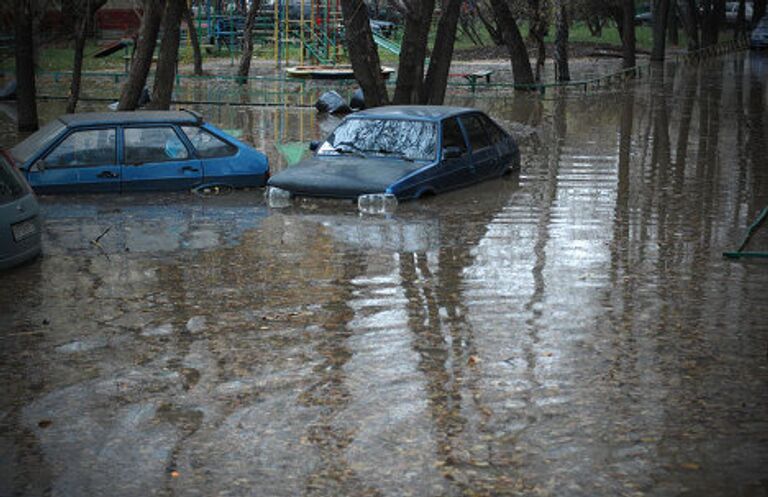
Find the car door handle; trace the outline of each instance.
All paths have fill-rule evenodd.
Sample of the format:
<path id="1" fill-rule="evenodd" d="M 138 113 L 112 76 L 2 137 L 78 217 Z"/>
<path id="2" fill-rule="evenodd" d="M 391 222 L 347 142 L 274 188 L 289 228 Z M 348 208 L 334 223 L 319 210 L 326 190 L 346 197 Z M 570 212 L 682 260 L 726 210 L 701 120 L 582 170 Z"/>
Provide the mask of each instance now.
<path id="1" fill-rule="evenodd" d="M 117 178 L 120 176 L 119 175 L 110 171 L 103 171 L 96 176 L 99 178 L 111 178 L 109 179 Z"/>
<path id="2" fill-rule="evenodd" d="M 198 172 L 199 170 L 200 169 L 190 166 L 185 166 L 181 168 L 182 173 L 183 172 Z"/>

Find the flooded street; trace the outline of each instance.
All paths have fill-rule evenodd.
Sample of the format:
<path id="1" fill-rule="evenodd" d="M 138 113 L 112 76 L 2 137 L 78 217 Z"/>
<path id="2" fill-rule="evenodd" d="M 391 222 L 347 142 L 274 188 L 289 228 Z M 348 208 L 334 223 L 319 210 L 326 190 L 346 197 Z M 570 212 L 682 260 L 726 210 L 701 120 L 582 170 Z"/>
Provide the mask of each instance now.
<path id="1" fill-rule="evenodd" d="M 518 136 L 523 160 L 521 174 L 403 205 L 390 217 L 361 215 L 350 202 L 307 202 L 280 210 L 267 208 L 260 189 L 202 198 L 192 194 L 41 197 L 45 226 L 44 257 L 0 276 L 0 495 L 108 496 L 768 496 L 768 264 L 763 260 L 728 260 L 721 253 L 736 249 L 757 213 L 768 204 L 768 54 L 743 52 L 690 65 L 668 65 L 631 86 L 558 95 L 456 96 L 448 103 L 480 107 Z M 337 122 L 301 108 L 204 106 L 198 108 L 218 127 L 243 131 L 243 138 L 269 154 L 274 171 L 287 166 L 279 146 L 323 137 Z M 751 240 L 748 250 L 768 252 L 768 226 Z M 3 146 L 16 142 L 11 121 L 0 115 Z M 62 102 L 43 102 L 43 116 L 49 119 L 62 111 Z"/>

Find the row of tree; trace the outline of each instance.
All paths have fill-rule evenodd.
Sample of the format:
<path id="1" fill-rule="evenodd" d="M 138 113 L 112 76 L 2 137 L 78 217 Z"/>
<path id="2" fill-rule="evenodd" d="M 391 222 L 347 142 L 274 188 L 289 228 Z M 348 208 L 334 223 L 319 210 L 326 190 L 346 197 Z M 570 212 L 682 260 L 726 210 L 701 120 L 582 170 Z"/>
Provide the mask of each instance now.
<path id="1" fill-rule="evenodd" d="M 495 43 L 507 47 L 515 83 L 519 89 L 531 88 L 540 78 L 546 55 L 545 36 L 553 26 L 555 31 L 554 56 L 557 81 L 569 81 L 568 46 L 570 22 L 575 17 L 584 21 L 596 35 L 611 22 L 621 34 L 623 67 L 634 67 L 636 63 L 635 20 L 636 0 L 378 0 L 374 11 L 385 1 L 402 18 L 403 38 L 394 94 L 390 96 L 380 74 L 380 60 L 370 24 L 369 3 L 364 0 L 340 0 L 344 23 L 348 54 L 357 80 L 364 92 L 367 106 L 394 104 L 443 104 L 458 29 L 477 42 L 483 42 L 474 24 L 479 21 Z M 136 40 L 129 76 L 122 89 L 118 105 L 119 110 L 132 110 L 137 107 L 149 73 L 161 28 L 162 33 L 149 108 L 169 109 L 177 69 L 180 23 L 186 22 L 193 45 L 196 74 L 202 74 L 202 59 L 192 16 L 186 0 L 143 0 L 141 25 Z M 726 0 L 651 0 L 653 35 L 652 60 L 664 60 L 667 36 L 681 23 L 688 39 L 688 49 L 693 50 L 715 44 L 725 15 Z M 34 21 L 39 2 L 35 0 L 15 0 L 16 61 L 18 88 L 19 130 L 36 130 Z M 67 111 L 74 112 L 78 101 L 86 35 L 91 31 L 95 12 L 105 4 L 107 0 L 66 0 L 75 42 L 73 73 Z M 253 50 L 252 33 L 262 0 L 250 0 L 243 36 L 243 49 L 238 74 L 244 82 L 249 73 Z M 535 45 L 536 61 L 532 68 L 527 44 L 519 26 L 524 20 L 528 23 L 529 40 Z M 765 15 L 766 0 L 755 0 L 753 20 Z M 744 26 L 746 0 L 740 0 L 738 26 Z M 430 33 L 435 13 L 439 12 L 433 44 L 429 52 Z M 238 5 L 245 12 L 246 2 L 241 0 Z"/>

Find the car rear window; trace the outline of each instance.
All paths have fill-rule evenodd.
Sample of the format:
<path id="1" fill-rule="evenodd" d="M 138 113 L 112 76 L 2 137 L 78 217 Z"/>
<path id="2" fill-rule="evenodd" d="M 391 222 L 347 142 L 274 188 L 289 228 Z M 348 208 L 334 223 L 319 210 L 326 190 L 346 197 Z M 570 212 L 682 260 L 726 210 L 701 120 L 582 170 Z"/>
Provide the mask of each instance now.
<path id="1" fill-rule="evenodd" d="M 11 149 L 11 155 L 18 160 L 20 164 L 26 163 L 35 153 L 45 148 L 64 130 L 65 126 L 60 120 L 55 120 L 50 122 L 31 135 L 26 139 Z"/>
<path id="2" fill-rule="evenodd" d="M 188 126 L 182 126 L 182 130 L 187 136 L 201 158 L 208 158 L 225 157 L 234 155 L 237 151 L 236 147 L 222 140 L 210 133 L 198 127 Z"/>
<path id="3" fill-rule="evenodd" d="M 0 154 L 0 204 L 9 202 L 21 197 L 26 193 L 26 189 L 19 174 L 9 162 Z"/>

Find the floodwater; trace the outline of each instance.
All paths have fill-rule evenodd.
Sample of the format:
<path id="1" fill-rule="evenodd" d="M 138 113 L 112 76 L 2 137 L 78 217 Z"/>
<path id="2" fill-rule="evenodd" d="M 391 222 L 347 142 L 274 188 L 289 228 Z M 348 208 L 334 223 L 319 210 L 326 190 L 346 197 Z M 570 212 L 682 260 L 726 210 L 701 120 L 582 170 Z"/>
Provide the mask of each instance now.
<path id="1" fill-rule="evenodd" d="M 518 134 L 524 159 L 521 174 L 400 207 L 392 217 L 360 215 L 352 204 L 327 201 L 271 211 L 258 190 L 204 198 L 189 194 L 41 198 L 45 218 L 44 257 L 0 276 L 0 496 L 30 495 L 191 496 L 764 496 L 768 494 L 768 263 L 723 259 L 722 251 L 735 250 L 758 211 L 768 203 L 768 55 L 741 53 L 690 65 L 671 65 L 626 88 L 559 96 L 455 97 L 452 102 L 480 107 Z M 300 108 L 201 107 L 211 120 L 267 151 L 277 169 L 285 166 L 275 144 L 307 141 L 321 136 L 334 124 Z M 750 241 L 749 251 L 768 251 L 766 226 Z M 46 103 L 46 116 L 55 115 L 58 102 Z M 3 141 L 15 140 L 6 121 Z"/>

